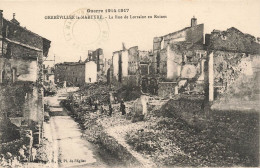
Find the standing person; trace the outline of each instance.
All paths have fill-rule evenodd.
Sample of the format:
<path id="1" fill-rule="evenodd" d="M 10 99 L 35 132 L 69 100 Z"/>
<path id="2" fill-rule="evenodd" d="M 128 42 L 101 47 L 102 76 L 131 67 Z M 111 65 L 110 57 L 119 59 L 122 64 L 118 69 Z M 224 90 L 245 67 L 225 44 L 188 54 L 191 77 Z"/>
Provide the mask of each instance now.
<path id="1" fill-rule="evenodd" d="M 109 116 L 113 115 L 112 114 L 113 109 L 112 108 L 111 102 L 109 100 Z"/>
<path id="2" fill-rule="evenodd" d="M 125 109 L 125 105 L 123 99 L 120 104 L 120 109 L 122 113 L 122 115 L 125 115 L 126 114 Z"/>
<path id="3" fill-rule="evenodd" d="M 103 104 L 101 102 L 100 105 L 100 112 L 102 115 L 104 111 L 103 107 Z"/>
<path id="4" fill-rule="evenodd" d="M 98 109 L 98 98 L 95 102 L 95 111 L 99 110 Z"/>
<path id="5" fill-rule="evenodd" d="M 92 106 L 92 100 L 90 96 L 89 98 L 89 104 L 91 108 Z"/>

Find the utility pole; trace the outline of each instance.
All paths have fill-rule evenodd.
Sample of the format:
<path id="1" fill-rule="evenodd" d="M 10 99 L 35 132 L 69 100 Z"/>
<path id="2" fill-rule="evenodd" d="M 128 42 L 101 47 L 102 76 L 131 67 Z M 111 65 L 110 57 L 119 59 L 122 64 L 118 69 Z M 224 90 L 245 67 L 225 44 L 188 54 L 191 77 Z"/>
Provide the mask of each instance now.
<path id="1" fill-rule="evenodd" d="M 55 59 L 56 57 L 54 53 L 54 59 L 52 60 L 45 60 L 42 62 L 49 61 L 53 61 L 54 63 L 54 67 L 55 65 Z"/>

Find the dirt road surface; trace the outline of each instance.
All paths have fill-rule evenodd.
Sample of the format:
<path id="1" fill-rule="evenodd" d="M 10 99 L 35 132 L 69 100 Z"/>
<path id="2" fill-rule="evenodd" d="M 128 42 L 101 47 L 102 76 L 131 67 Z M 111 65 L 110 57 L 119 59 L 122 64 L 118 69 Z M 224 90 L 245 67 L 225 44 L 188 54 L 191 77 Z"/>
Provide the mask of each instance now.
<path id="1" fill-rule="evenodd" d="M 66 88 L 58 91 L 57 95 L 50 97 L 48 97 L 44 100 L 50 105 L 51 115 L 50 121 L 44 125 L 44 135 L 52 144 L 53 155 L 52 157 L 53 159 L 50 163 L 52 167 L 98 167 L 122 167 L 123 165 L 114 157 L 108 152 L 85 140 L 83 136 L 79 126 L 71 117 L 67 115 L 67 111 L 60 106 L 60 101 L 65 98 L 71 92 L 77 90 L 77 88 Z M 56 116 L 51 116 L 54 114 Z"/>

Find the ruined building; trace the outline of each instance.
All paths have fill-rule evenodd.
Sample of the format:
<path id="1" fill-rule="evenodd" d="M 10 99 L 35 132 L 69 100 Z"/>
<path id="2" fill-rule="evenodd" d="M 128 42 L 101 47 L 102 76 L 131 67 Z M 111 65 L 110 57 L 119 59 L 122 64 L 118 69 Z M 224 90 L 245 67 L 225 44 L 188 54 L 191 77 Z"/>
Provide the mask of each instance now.
<path id="1" fill-rule="evenodd" d="M 88 59 L 87 57 L 86 62 L 90 61 L 94 61 L 96 63 L 97 67 L 97 72 L 101 74 L 104 74 L 104 66 L 105 66 L 104 62 L 104 58 L 103 49 L 99 48 L 93 51 L 91 50 L 88 51 Z"/>
<path id="2" fill-rule="evenodd" d="M 67 83 L 64 85 L 69 86 L 82 86 L 86 83 L 93 83 L 97 81 L 97 71 L 95 71 L 97 68 L 96 64 L 92 61 L 85 63 L 87 62 L 82 62 L 78 61 L 80 62 L 68 62 L 60 63 L 55 65 L 55 83 Z"/>
<path id="3" fill-rule="evenodd" d="M 260 69 L 259 71 L 260 63 L 260 45 L 258 40 L 254 36 L 247 34 L 245 34 L 233 27 L 231 27 L 225 31 L 213 30 L 210 34 L 206 34 L 205 43 L 207 47 L 208 56 L 209 62 L 209 69 L 212 69 L 209 75 L 211 86 L 212 88 L 210 92 L 210 100 L 214 100 L 220 97 L 226 97 L 230 100 L 233 98 L 243 98 L 249 100 L 259 100 L 259 95 L 260 91 L 259 89 Z"/>
<path id="4" fill-rule="evenodd" d="M 88 58 L 84 61 L 72 62 L 68 62 L 60 63 L 55 65 L 55 83 L 62 83 L 66 82 L 66 85 L 71 86 L 83 86 L 87 83 L 93 83 L 104 80 L 105 72 L 105 65 L 103 51 L 101 48 L 97 49 L 97 50 L 88 52 Z"/>
<path id="5" fill-rule="evenodd" d="M 47 57 L 51 42 L 49 40 L 34 33 L 21 26 L 19 22 L 15 19 L 15 14 L 11 21 L 4 18 L 2 9 L 0 12 L 0 116 L 1 122 L 11 122 L 20 130 L 32 130 L 34 138 L 34 143 L 38 143 L 41 137 L 43 121 L 43 100 L 42 102 L 43 94 L 43 73 L 42 69 L 43 63 L 43 59 Z"/>
<path id="6" fill-rule="evenodd" d="M 187 27 L 181 30 L 159 37 L 155 37 L 153 41 L 153 46 L 154 62 L 152 66 L 154 74 L 159 74 L 158 81 L 158 94 L 163 97 L 167 97 L 176 94 L 186 88 L 187 85 L 193 83 L 197 80 L 196 84 L 197 92 L 203 92 L 204 78 L 204 64 L 207 55 L 205 50 L 204 43 L 204 24 L 197 24 L 197 19 L 192 17 L 190 27 Z"/>
<path id="7" fill-rule="evenodd" d="M 114 52 L 112 58 L 113 76 L 116 80 L 115 81 L 127 86 L 140 86 L 143 93 L 159 94 L 159 96 L 166 97 L 176 94 L 187 86 L 190 81 L 197 81 L 196 88 L 199 92 L 203 92 L 204 86 L 204 70 L 203 70 L 207 55 L 205 50 L 204 41 L 204 25 L 202 24 L 197 25 L 197 18 L 191 18 L 191 26 L 175 32 L 159 37 L 155 37 L 153 41 L 153 52 L 144 51 L 140 51 L 137 46 Z"/>
<path id="8" fill-rule="evenodd" d="M 170 34 L 163 36 L 154 38 L 154 48 L 153 46 L 154 57 L 153 72 L 157 74 L 158 86 L 158 95 L 162 97 L 168 97 L 179 92 L 186 93 L 196 93 L 205 95 L 208 100 L 212 101 L 217 99 L 220 97 L 229 97 L 233 94 L 233 97 L 248 97 L 245 99 L 259 99 L 259 91 L 258 87 L 259 79 L 259 59 L 260 47 L 259 40 L 253 36 L 248 34 L 245 34 L 235 28 L 230 28 L 225 31 L 213 30 L 211 34 L 205 34 L 205 44 L 204 39 L 203 24 L 197 25 L 197 18 L 191 18 L 191 26 Z M 255 88 L 253 90 L 248 88 Z"/>
<path id="9" fill-rule="evenodd" d="M 183 29 L 163 36 L 153 38 L 153 52 L 143 51 L 138 50 L 138 46 L 127 49 L 124 46 L 122 50 L 113 52 L 111 71 L 112 81 L 122 85 L 135 86 L 139 86 L 144 93 L 157 94 L 161 97 L 170 97 L 177 93 L 198 94 L 205 95 L 205 98 L 211 101 L 225 95 L 241 95 L 248 94 L 250 95 L 247 99 L 259 97 L 258 83 L 259 83 L 259 51 L 260 47 L 259 42 L 259 38 L 256 38 L 249 34 L 245 34 L 233 27 L 225 31 L 214 30 L 211 34 L 206 34 L 204 41 L 204 24 L 197 24 L 197 19 L 193 17 L 190 26 Z M 250 89 L 242 89 L 251 87 L 256 88 L 255 91 L 250 91 Z M 257 95 L 251 95 L 254 93 Z"/>
<path id="10" fill-rule="evenodd" d="M 113 52 L 112 61 L 113 72 L 112 75 L 114 80 L 112 81 L 115 83 L 119 83 L 126 86 L 139 86 L 141 83 L 142 77 L 146 76 L 150 74 L 150 67 L 152 59 L 152 55 L 147 51 L 142 51 L 138 49 L 138 46 L 135 46 L 128 49 L 125 49 Z"/>

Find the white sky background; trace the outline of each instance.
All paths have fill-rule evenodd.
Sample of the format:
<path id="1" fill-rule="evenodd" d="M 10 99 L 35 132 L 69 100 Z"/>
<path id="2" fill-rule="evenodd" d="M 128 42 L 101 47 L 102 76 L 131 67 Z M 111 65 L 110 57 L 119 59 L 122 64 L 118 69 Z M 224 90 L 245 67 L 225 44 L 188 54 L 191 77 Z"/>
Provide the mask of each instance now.
<path id="1" fill-rule="evenodd" d="M 14 1 L 0 0 L 0 7 L 3 11 L 4 18 L 11 20 L 13 13 L 16 13 L 16 18 L 20 23 L 20 25 L 52 41 L 48 59 L 53 59 L 53 55 L 56 54 L 56 62 L 73 61 L 78 61 L 81 55 L 84 60 L 87 56 L 87 52 L 76 48 L 72 44 L 65 40 L 63 32 L 65 20 L 48 20 L 44 19 L 45 16 L 54 15 L 68 15 L 81 8 L 94 9 L 120 9 L 126 8 L 130 10 L 126 15 L 167 15 L 167 19 L 149 19 L 107 20 L 109 28 L 109 39 L 101 45 L 96 47 L 103 48 L 105 57 L 110 58 L 113 51 L 122 50 L 122 42 L 124 42 L 127 48 L 138 45 L 140 50 L 151 50 L 153 47 L 153 37 L 160 36 L 179 30 L 190 25 L 190 20 L 194 15 L 197 19 L 198 24 L 204 23 L 204 33 L 210 33 L 213 29 L 224 30 L 231 27 L 235 27 L 241 31 L 255 36 L 260 38 L 260 0 L 207 0 L 194 0 L 156 1 L 132 0 L 118 1 L 114 0 L 106 1 L 94 1 L 87 0 L 83 1 L 75 0 L 68 1 L 63 0 L 55 1 Z M 79 41 L 86 41 L 94 39 L 99 33 L 98 25 L 95 22 L 87 20 L 80 20 L 74 27 L 75 33 Z M 86 49 L 92 50 L 96 49 L 86 45 Z M 110 13 L 113 15 L 119 13 Z"/>

